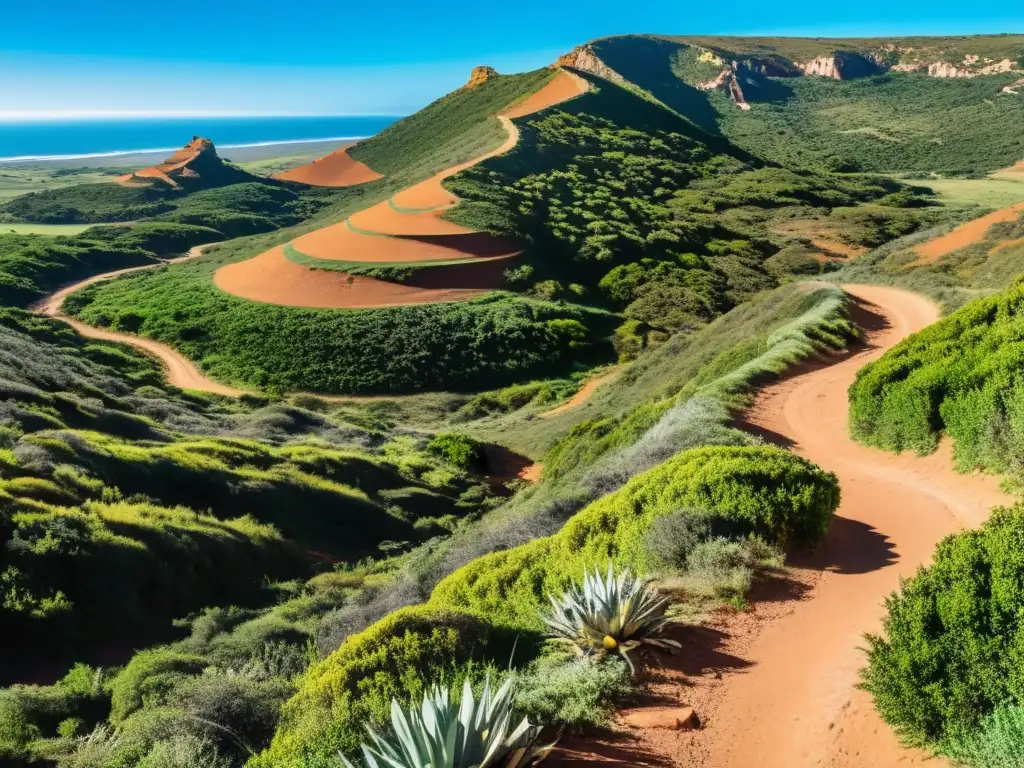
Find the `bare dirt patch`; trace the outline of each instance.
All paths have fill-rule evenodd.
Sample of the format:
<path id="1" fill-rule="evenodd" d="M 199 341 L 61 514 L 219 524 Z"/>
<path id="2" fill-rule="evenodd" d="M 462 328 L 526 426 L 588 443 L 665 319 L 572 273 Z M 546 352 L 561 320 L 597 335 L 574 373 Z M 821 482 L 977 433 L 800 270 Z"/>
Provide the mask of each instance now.
<path id="1" fill-rule="evenodd" d="M 275 178 L 298 182 L 315 186 L 336 187 L 344 187 L 357 185 L 383 178 L 382 175 L 349 155 L 347 149 L 340 149 L 306 164 L 277 174 Z"/>
<path id="2" fill-rule="evenodd" d="M 587 380 L 573 396 L 563 403 L 547 411 L 537 414 L 542 418 L 551 418 L 578 407 L 586 403 L 600 386 L 615 379 L 621 373 L 621 369 L 615 369 Z"/>
<path id="3" fill-rule="evenodd" d="M 504 280 L 503 271 L 508 265 L 502 260 L 472 263 L 458 268 L 436 268 L 418 271 L 419 284 L 389 282 L 369 277 L 315 269 L 290 262 L 283 252 L 283 245 L 251 259 L 222 267 L 214 275 L 214 285 L 227 293 L 254 301 L 286 306 L 339 309 L 367 309 L 436 302 L 461 301 L 479 297 L 501 286 Z M 444 281 L 449 285 L 438 285 L 437 281 Z"/>

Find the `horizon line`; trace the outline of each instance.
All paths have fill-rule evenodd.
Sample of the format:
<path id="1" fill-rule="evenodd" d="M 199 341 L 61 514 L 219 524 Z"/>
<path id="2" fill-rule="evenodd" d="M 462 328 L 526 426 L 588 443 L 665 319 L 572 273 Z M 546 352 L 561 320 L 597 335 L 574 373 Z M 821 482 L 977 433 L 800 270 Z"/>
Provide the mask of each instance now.
<path id="1" fill-rule="evenodd" d="M 189 112 L 136 110 L 85 111 L 19 110 L 0 111 L 0 123 L 33 122 L 46 122 L 125 119 L 225 119 L 292 118 L 351 118 L 355 117 L 380 118 L 399 118 L 407 115 L 399 113 L 380 113 L 376 112 L 352 113 L 228 112 L 207 112 L 201 111 Z"/>

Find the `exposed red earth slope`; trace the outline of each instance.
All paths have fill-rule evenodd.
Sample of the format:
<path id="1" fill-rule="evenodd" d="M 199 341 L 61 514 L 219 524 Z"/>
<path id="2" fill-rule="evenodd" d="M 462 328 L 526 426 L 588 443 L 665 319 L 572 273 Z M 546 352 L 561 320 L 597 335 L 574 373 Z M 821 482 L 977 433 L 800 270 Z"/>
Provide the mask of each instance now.
<path id="1" fill-rule="evenodd" d="M 509 136 L 500 148 L 448 169 L 338 223 L 304 235 L 287 245 L 297 253 L 311 258 L 368 264 L 446 262 L 446 266 L 419 270 L 403 284 L 335 271 L 316 270 L 289 260 L 282 245 L 246 261 L 228 265 L 215 272 L 214 283 L 221 290 L 250 300 L 290 306 L 354 309 L 473 299 L 503 285 L 503 273 L 520 250 L 517 244 L 440 219 L 441 214 L 458 200 L 442 186 L 443 180 L 488 158 L 509 151 L 518 142 L 519 132 L 511 119 L 531 114 L 583 93 L 588 86 L 582 78 L 561 69 L 544 87 L 498 116 Z"/>
<path id="2" fill-rule="evenodd" d="M 991 227 L 997 223 L 1014 221 L 1024 214 L 1024 202 L 1020 202 L 965 223 L 943 236 L 936 238 L 916 247 L 919 258 L 915 264 L 930 263 L 956 251 L 982 241 Z"/>
<path id="3" fill-rule="evenodd" d="M 357 185 L 383 178 L 383 176 L 349 155 L 347 149 L 339 149 L 311 162 L 275 175 L 279 179 L 303 183 L 315 186 L 336 187 L 344 187 Z"/>

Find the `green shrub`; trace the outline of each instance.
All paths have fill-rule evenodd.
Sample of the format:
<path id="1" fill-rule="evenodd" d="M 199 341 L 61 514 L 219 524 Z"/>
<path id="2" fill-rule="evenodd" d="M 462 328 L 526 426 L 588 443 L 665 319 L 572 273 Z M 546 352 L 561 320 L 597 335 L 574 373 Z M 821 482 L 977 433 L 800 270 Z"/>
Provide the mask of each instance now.
<path id="1" fill-rule="evenodd" d="M 966 738 L 996 706 L 1024 702 L 1024 668 L 1019 660 L 1024 637 L 1024 504 L 996 510 L 981 528 L 952 535 L 940 543 L 931 566 L 921 569 L 887 600 L 882 636 L 869 636 L 868 666 L 864 673 L 864 686 L 872 693 L 881 716 L 902 735 L 914 742 L 935 743 L 947 738 Z"/>
<path id="2" fill-rule="evenodd" d="M 157 648 L 136 653 L 128 664 L 113 680 L 111 686 L 111 708 L 110 721 L 115 724 L 121 723 L 130 715 L 144 706 L 155 706 L 163 703 L 173 688 L 188 678 L 199 674 L 207 665 L 206 658 L 193 654 L 186 654 L 163 648 Z"/>
<path id="3" fill-rule="evenodd" d="M 516 699 L 517 708 L 529 717 L 530 721 L 548 726 L 563 726 L 575 730 L 608 726 L 616 708 L 636 692 L 636 685 L 627 665 L 619 659 L 609 658 L 600 663 L 585 659 L 554 655 L 540 657 L 528 671 L 519 674 L 518 693 Z"/>
<path id="4" fill-rule="evenodd" d="M 700 544 L 712 536 L 711 527 L 706 515 L 697 510 L 681 509 L 655 518 L 644 535 L 644 546 L 650 562 L 655 569 L 678 573 L 686 570 L 690 553 Z"/>
<path id="5" fill-rule="evenodd" d="M 782 561 L 781 555 L 756 538 L 734 540 L 718 537 L 699 542 L 688 554 L 684 580 L 687 589 L 694 594 L 720 598 L 741 598 L 746 596 L 757 571 L 767 566 L 780 566 Z"/>
<path id="6" fill-rule="evenodd" d="M 250 768 L 337 768 L 337 750 L 353 755 L 365 736 L 364 724 L 386 722 L 393 698 L 408 704 L 422 697 L 431 685 L 449 686 L 459 684 L 492 662 L 507 667 L 518 639 L 518 654 L 529 654 L 529 639 L 495 628 L 488 620 L 469 612 L 422 606 L 398 610 L 359 634 L 350 636 L 338 650 L 309 669 L 296 695 L 284 706 L 280 726 L 269 749 L 250 762 Z"/>
<path id="7" fill-rule="evenodd" d="M 1006 706 L 998 708 L 991 714 L 985 717 L 977 731 L 961 737 L 955 738 L 942 746 L 942 752 L 960 764 L 973 768 L 1024 768 L 1024 710 L 1019 706 Z"/>
<path id="8" fill-rule="evenodd" d="M 1024 382 L 1019 375 L 1024 363 L 1024 343 L 1021 336 L 1024 320 L 1024 283 L 1019 283 L 1000 294 L 974 301 L 947 317 L 908 338 L 888 351 L 881 359 L 861 369 L 850 391 L 850 426 L 854 438 L 891 451 L 913 450 L 922 455 L 935 449 L 943 430 L 953 439 L 957 467 L 967 471 L 980 467 L 1021 477 L 1020 450 L 1024 443 Z"/>
<path id="9" fill-rule="evenodd" d="M 540 608 L 548 604 L 547 594 L 559 594 L 573 581 L 581 577 L 586 568 L 614 561 L 616 565 L 647 573 L 653 565 L 644 545 L 646 531 L 655 519 L 684 506 L 705 510 L 709 521 L 738 535 L 757 534 L 776 546 L 812 546 L 823 538 L 840 497 L 835 476 L 784 450 L 771 447 L 712 447 L 687 451 L 633 479 L 620 490 L 602 498 L 572 517 L 558 534 L 476 559 L 440 582 L 431 597 L 431 605 L 478 610 L 501 624 L 540 629 Z"/>
<path id="10" fill-rule="evenodd" d="M 459 433 L 443 433 L 435 436 L 427 445 L 427 450 L 465 471 L 478 472 L 485 470 L 487 465 L 487 457 L 482 444 L 478 441 L 466 435 Z"/>

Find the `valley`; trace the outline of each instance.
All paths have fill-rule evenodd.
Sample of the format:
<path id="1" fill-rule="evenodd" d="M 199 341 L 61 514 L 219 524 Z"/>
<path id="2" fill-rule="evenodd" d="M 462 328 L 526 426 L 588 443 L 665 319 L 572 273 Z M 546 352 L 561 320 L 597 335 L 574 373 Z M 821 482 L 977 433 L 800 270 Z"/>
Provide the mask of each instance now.
<path id="1" fill-rule="evenodd" d="M 366 728 L 401 741 L 405 708 L 418 734 L 436 684 L 466 707 L 488 700 L 531 725 L 500 749 L 529 765 L 557 741 L 546 762 L 561 767 L 612 764 L 691 767 L 940 765 L 995 768 L 1023 751 L 1024 685 L 1018 667 L 1024 600 L 1022 289 L 1024 163 L 1024 35 L 862 39 L 622 35 L 595 39 L 521 75 L 478 66 L 462 86 L 364 140 L 222 152 L 209 137 L 194 136 L 173 153 L 0 169 L 0 766 L 75 768 L 335 768 L 382 748 Z"/>

